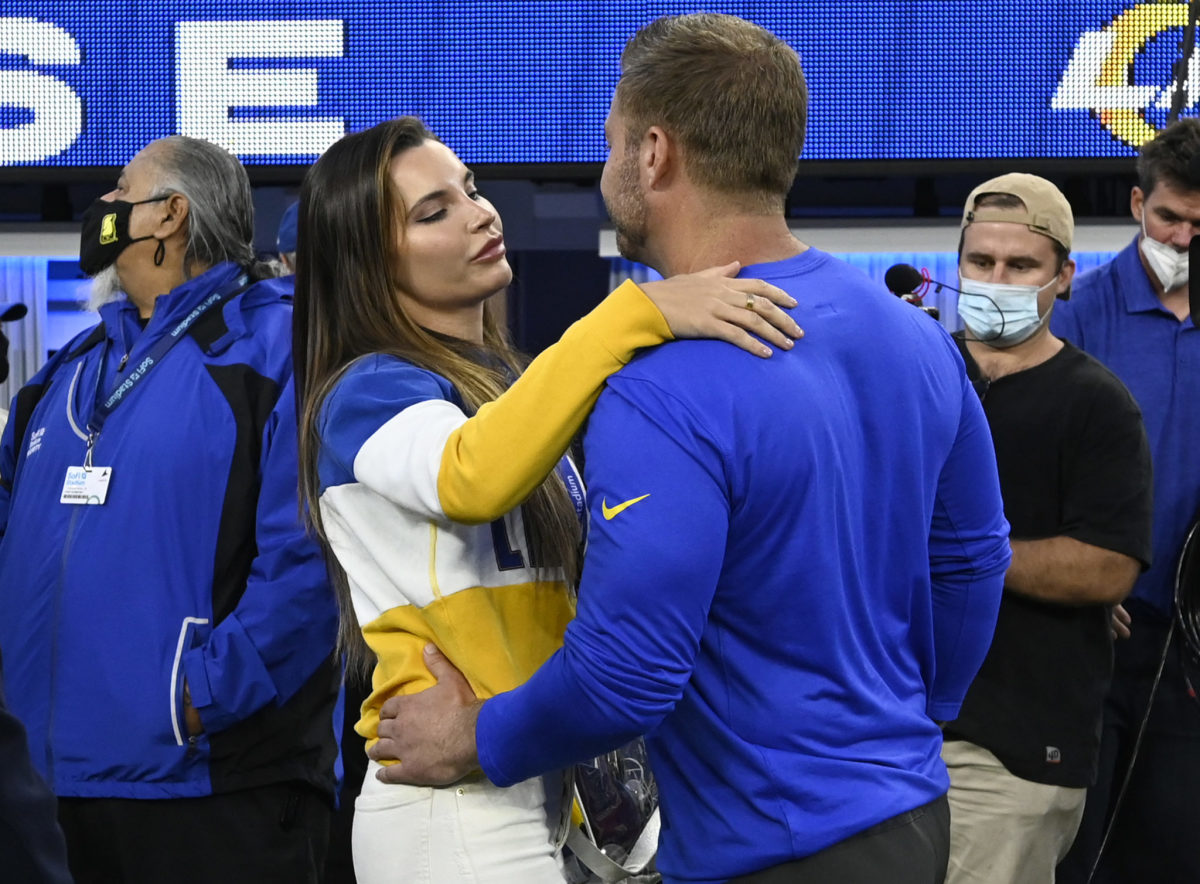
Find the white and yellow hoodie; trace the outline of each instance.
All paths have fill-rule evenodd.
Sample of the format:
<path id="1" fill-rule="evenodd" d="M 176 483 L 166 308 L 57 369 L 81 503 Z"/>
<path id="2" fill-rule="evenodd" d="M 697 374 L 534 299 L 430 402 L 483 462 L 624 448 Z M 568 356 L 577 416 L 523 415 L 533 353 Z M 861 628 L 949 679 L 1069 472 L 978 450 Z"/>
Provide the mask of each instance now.
<path id="1" fill-rule="evenodd" d="M 672 339 L 667 323 L 652 302 L 632 283 L 624 283 L 536 359 L 506 393 L 467 419 L 456 391 L 445 378 L 392 356 L 372 355 L 356 362 L 328 395 L 320 420 L 321 449 L 318 460 L 321 514 L 332 551 L 346 573 L 365 640 L 378 657 L 371 693 L 364 704 L 357 729 L 372 744 L 376 738 L 379 708 L 392 695 L 422 691 L 434 683 L 422 659 L 422 647 L 432 640 L 462 672 L 478 695 L 486 698 L 520 685 L 558 648 L 575 606 L 561 575 L 531 568 L 519 505 L 560 461 L 569 489 L 580 501 L 583 487 L 563 453 L 591 410 L 607 378 L 628 362 L 636 350 Z"/>

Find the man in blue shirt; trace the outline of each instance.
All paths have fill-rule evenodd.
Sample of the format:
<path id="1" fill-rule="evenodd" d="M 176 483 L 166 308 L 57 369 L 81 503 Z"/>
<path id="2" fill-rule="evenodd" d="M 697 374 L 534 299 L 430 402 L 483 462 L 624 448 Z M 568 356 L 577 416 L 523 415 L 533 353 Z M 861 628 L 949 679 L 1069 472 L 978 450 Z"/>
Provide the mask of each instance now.
<path id="1" fill-rule="evenodd" d="M 1131 638 L 1117 646 L 1113 681 L 1106 704 L 1099 779 L 1089 794 L 1085 816 L 1073 850 L 1061 866 L 1059 881 L 1084 882 L 1094 863 L 1149 700 L 1160 660 L 1166 661 L 1129 786 L 1116 817 L 1095 881 L 1200 881 L 1200 856 L 1192 842 L 1200 823 L 1200 708 L 1189 694 L 1178 639 L 1166 648 L 1174 595 L 1174 579 L 1183 541 L 1200 505 L 1200 463 L 1194 449 L 1200 434 L 1200 335 L 1188 313 L 1188 244 L 1200 230 L 1200 119 L 1179 120 L 1142 147 L 1137 166 L 1139 180 L 1131 195 L 1131 213 L 1142 229 L 1116 259 L 1076 279 L 1072 300 L 1056 307 L 1050 323 L 1052 331 L 1099 359 L 1126 384 L 1141 409 L 1151 447 L 1154 475 L 1153 564 L 1137 581 L 1125 606 L 1131 618 Z"/>
<path id="2" fill-rule="evenodd" d="M 578 611 L 561 648 L 524 686 L 479 703 L 436 650 L 426 657 L 440 684 L 424 693 L 388 701 L 374 758 L 402 758 L 383 779 L 451 784 L 477 765 L 500 786 L 589 758 L 645 733 L 661 794 L 660 870 L 668 882 L 941 882 L 948 852 L 947 778 L 936 719 L 953 718 L 990 641 L 1009 551 L 989 431 L 954 344 L 936 321 L 892 297 L 858 272 L 792 237 L 783 210 L 803 141 L 807 92 L 795 52 L 761 28 L 731 16 L 702 14 L 660 19 L 638 32 L 622 54 L 623 71 L 606 127 L 611 150 L 601 184 L 623 254 L 669 275 L 729 259 L 796 296 L 795 317 L 807 329 L 803 348 L 755 363 L 718 344 L 680 342 L 649 352 L 612 377 L 591 418 L 585 441 L 591 527 Z"/>

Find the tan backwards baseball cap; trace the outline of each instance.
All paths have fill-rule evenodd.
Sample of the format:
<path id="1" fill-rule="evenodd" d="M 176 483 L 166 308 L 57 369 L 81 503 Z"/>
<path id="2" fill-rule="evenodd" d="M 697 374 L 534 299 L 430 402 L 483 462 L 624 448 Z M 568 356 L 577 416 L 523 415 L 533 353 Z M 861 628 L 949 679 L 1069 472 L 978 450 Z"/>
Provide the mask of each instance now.
<path id="1" fill-rule="evenodd" d="M 989 180 L 975 188 L 966 199 L 961 225 L 961 229 L 974 222 L 1000 222 L 1023 223 L 1032 231 L 1049 237 L 1071 251 L 1074 227 L 1073 214 L 1069 203 L 1056 186 L 1041 177 L 1024 173 L 1010 173 Z M 974 210 L 975 200 L 985 194 L 1005 194 L 1020 198 L 1026 209 L 989 206 Z"/>

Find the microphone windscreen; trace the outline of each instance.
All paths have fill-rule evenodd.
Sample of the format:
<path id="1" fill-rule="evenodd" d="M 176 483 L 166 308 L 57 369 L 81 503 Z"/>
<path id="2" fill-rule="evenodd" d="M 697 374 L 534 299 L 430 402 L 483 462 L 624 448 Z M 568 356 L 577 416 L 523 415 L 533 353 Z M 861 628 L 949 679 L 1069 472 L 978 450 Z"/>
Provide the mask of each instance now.
<path id="1" fill-rule="evenodd" d="M 911 265 L 907 264 L 895 264 L 887 270 L 884 277 L 885 284 L 890 291 L 898 296 L 912 293 L 922 286 L 925 280 L 921 272 Z"/>

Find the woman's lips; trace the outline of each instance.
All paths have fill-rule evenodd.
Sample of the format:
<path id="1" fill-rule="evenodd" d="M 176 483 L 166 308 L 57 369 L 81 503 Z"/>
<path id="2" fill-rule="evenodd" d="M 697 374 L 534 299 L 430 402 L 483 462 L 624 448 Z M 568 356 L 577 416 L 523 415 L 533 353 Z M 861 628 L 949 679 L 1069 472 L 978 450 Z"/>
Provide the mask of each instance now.
<path id="1" fill-rule="evenodd" d="M 488 241 L 485 247 L 471 260 L 474 262 L 489 262 L 504 257 L 506 253 L 503 237 L 498 236 Z"/>

